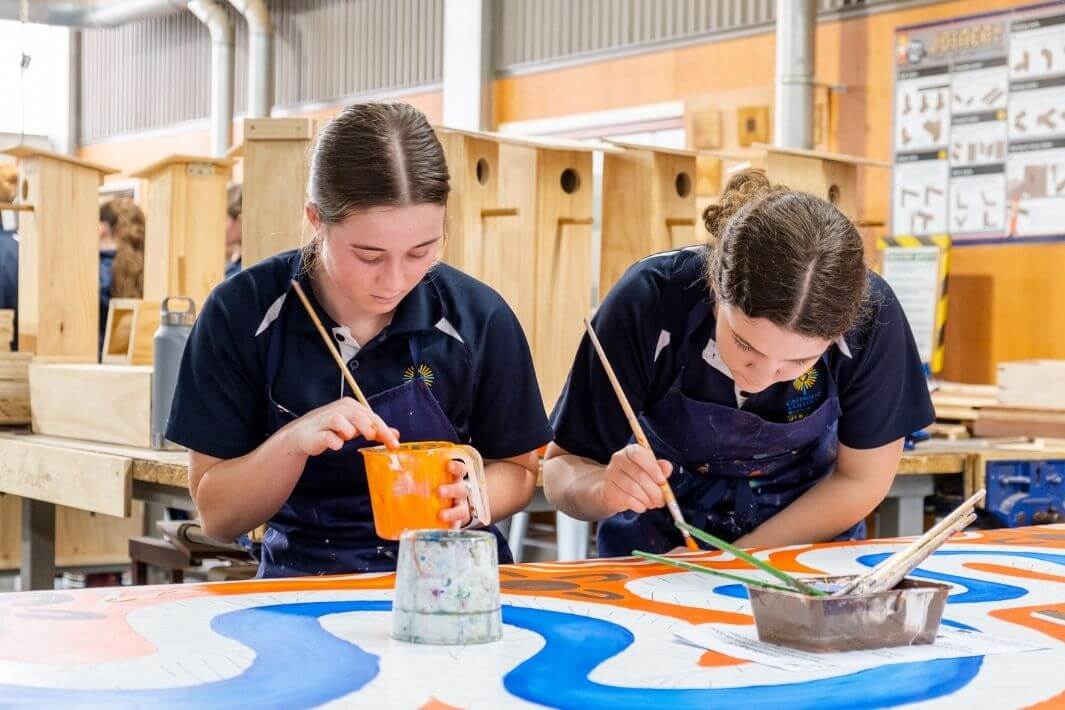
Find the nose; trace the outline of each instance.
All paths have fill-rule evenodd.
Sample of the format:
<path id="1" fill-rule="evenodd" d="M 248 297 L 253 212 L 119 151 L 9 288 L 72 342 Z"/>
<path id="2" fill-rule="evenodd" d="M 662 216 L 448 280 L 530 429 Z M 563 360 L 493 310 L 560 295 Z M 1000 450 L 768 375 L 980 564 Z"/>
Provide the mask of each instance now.
<path id="1" fill-rule="evenodd" d="M 746 363 L 744 372 L 752 391 L 757 392 L 762 391 L 780 379 L 780 369 L 776 364 L 768 360 L 753 360 Z"/>
<path id="2" fill-rule="evenodd" d="M 389 294 L 393 294 L 403 289 L 404 279 L 402 265 L 399 260 L 388 260 L 381 275 L 381 285 Z"/>

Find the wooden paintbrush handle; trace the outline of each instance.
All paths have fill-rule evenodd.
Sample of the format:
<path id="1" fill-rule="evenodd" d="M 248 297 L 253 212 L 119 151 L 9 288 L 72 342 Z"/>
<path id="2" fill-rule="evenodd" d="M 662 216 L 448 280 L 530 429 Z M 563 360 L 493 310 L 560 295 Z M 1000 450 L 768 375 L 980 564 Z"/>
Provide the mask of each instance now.
<path id="1" fill-rule="evenodd" d="M 872 593 L 890 590 L 957 533 L 962 531 L 976 519 L 975 514 L 971 514 L 966 517 L 957 521 L 949 528 L 920 548 L 907 558 L 899 561 L 891 567 L 884 569 L 865 586 L 867 592 Z"/>
<path id="2" fill-rule="evenodd" d="M 589 321 L 585 319 L 584 323 L 590 341 L 593 345 L 603 368 L 627 419 L 631 429 L 638 444 L 653 454 L 653 450 L 633 410 L 596 334 Z M 683 523 L 684 519 L 671 488 L 667 482 L 660 485 L 667 507 L 673 518 L 675 523 Z M 680 527 L 686 547 L 690 550 L 698 551 L 699 547 L 688 531 Z"/>
<path id="3" fill-rule="evenodd" d="M 981 489 L 929 530 L 902 550 L 887 558 L 866 573 L 855 578 L 835 592 L 832 596 L 842 596 L 852 593 L 860 587 L 866 587 L 871 580 L 885 569 L 914 554 L 931 540 L 937 538 L 946 530 L 954 525 L 957 521 L 970 514 L 975 505 L 986 493 L 986 489 Z"/>
<path id="4" fill-rule="evenodd" d="M 372 413 L 370 405 L 340 355 L 333 341 L 327 333 L 322 323 L 298 281 L 292 279 L 291 283 L 301 302 L 320 335 L 327 349 L 333 358 L 347 383 L 362 406 Z"/>

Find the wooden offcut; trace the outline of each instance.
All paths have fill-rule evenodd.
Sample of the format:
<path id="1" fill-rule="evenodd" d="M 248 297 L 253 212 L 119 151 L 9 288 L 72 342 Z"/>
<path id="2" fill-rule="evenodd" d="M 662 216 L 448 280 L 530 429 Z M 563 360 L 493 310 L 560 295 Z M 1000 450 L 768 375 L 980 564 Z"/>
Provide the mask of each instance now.
<path id="1" fill-rule="evenodd" d="M 28 378 L 28 368 L 33 355 L 27 352 L 0 352 L 0 425 L 22 425 L 30 423 L 30 400 Z"/>
<path id="2" fill-rule="evenodd" d="M 309 240 L 310 228 L 303 215 L 312 145 L 317 131 L 317 120 L 309 118 L 257 118 L 244 120 L 243 166 L 242 227 L 241 257 L 244 269 L 274 255 L 301 246 Z"/>
<path id="3" fill-rule="evenodd" d="M 96 360 L 98 346 L 99 312 L 98 192 L 103 177 L 118 170 L 21 145 L 3 151 L 18 158 L 20 178 L 18 196 L 21 204 L 32 206 L 32 211 L 24 213 L 19 230 L 19 350 L 46 355 L 72 356 L 87 362 Z"/>
<path id="4" fill-rule="evenodd" d="M 214 286 L 223 279 L 225 260 L 226 188 L 232 160 L 184 155 L 171 155 L 130 175 L 147 181 L 146 235 L 143 298 L 160 302 L 168 296 L 192 297 L 198 311 Z"/>
<path id="5" fill-rule="evenodd" d="M 998 379 L 999 397 L 1002 404 L 1021 407 L 1050 408 L 1065 409 L 1065 360 L 1040 359 L 1023 361 L 1005 362 L 998 364 Z"/>
<path id="6" fill-rule="evenodd" d="M 29 368 L 29 384 L 33 432 L 41 434 L 146 448 L 151 446 L 150 425 L 152 366 L 49 363 L 34 363 Z"/>
<path id="7" fill-rule="evenodd" d="M 703 229 L 696 230 L 696 202 L 695 198 L 696 152 L 620 143 L 616 143 L 623 151 L 605 153 L 603 158 L 602 219 L 599 293 L 603 297 L 630 266 L 640 259 L 654 253 L 686 247 L 702 241 Z"/>
<path id="8" fill-rule="evenodd" d="M 973 432 L 976 436 L 999 437 L 1015 436 L 1065 438 L 1065 404 L 1052 408 L 1022 407 L 1010 407 L 1002 406 L 982 408 L 973 424 Z"/>
<path id="9" fill-rule="evenodd" d="M 108 364 L 149 365 L 153 363 L 153 349 L 154 335 L 159 326 L 160 318 L 160 302 L 140 299 L 112 299 L 110 303 L 103 347 L 101 361 Z"/>

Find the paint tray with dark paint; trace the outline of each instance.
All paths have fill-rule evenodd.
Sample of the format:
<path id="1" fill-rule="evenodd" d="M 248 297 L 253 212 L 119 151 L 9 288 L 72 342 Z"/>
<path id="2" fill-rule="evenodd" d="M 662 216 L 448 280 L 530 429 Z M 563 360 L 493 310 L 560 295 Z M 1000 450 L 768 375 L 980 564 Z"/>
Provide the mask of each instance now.
<path id="1" fill-rule="evenodd" d="M 806 578 L 802 581 L 828 593 L 824 596 L 812 596 L 789 590 L 747 585 L 759 639 L 764 642 L 814 652 L 851 651 L 934 643 L 950 587 L 946 585 L 906 578 L 889 590 L 869 593 L 832 596 L 832 592 L 854 579 L 850 577 Z"/>

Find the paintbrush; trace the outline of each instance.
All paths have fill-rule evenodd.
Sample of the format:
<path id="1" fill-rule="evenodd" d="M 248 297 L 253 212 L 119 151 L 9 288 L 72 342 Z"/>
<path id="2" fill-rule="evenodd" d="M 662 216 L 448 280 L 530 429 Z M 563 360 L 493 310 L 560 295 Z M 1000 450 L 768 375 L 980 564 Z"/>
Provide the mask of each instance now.
<path id="1" fill-rule="evenodd" d="M 678 523 L 678 526 L 700 540 L 724 551 L 728 552 L 784 582 L 791 588 L 809 596 L 822 597 L 828 594 L 802 582 L 772 565 L 721 539 L 686 523 Z"/>
<path id="2" fill-rule="evenodd" d="M 895 565 L 884 569 L 876 576 L 870 579 L 856 590 L 855 594 L 884 592 L 892 589 L 931 555 L 956 534 L 962 531 L 977 519 L 976 514 L 969 514 L 918 550 L 910 557 L 900 561 Z"/>
<path id="3" fill-rule="evenodd" d="M 334 343 L 328 334 L 301 286 L 295 279 L 290 282 L 320 335 L 327 349 L 333 358 L 350 388 L 359 402 L 369 413 L 373 414 L 372 408 L 343 360 Z"/>
<path id="4" fill-rule="evenodd" d="M 631 553 L 637 557 L 650 560 L 683 569 L 722 577 L 748 585 L 761 588 L 790 592 L 794 590 L 787 587 L 776 585 L 756 579 L 733 574 L 705 567 L 681 560 L 635 550 Z"/>
<path id="5" fill-rule="evenodd" d="M 589 321 L 585 318 L 584 323 L 589 337 L 624 412 L 638 444 L 648 450 L 654 456 L 653 450 L 633 410 L 596 334 Z M 667 507 L 675 522 L 681 530 L 685 544 L 691 551 L 698 551 L 699 547 L 692 538 L 690 533 L 681 526 L 684 522 L 684 518 L 670 486 L 667 482 L 659 484 Z"/>
<path id="6" fill-rule="evenodd" d="M 905 548 L 886 559 L 865 574 L 855 578 L 835 592 L 832 596 L 843 596 L 851 593 L 860 586 L 866 586 L 867 582 L 877 576 L 888 567 L 896 565 L 899 561 L 907 559 L 916 553 L 929 542 L 938 537 L 945 531 L 969 514 L 977 503 L 986 495 L 986 489 L 981 489 L 924 534 Z"/>

